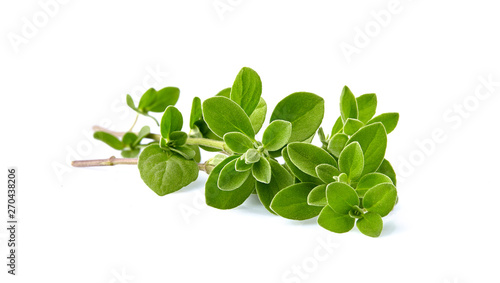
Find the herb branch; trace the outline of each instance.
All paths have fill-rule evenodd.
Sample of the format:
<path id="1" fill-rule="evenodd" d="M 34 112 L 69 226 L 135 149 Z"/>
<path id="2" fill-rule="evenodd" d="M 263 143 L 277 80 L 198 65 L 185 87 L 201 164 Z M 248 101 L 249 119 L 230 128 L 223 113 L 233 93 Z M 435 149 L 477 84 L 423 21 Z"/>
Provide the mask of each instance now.
<path id="1" fill-rule="evenodd" d="M 258 140 L 256 136 L 263 127 L 267 114 L 267 105 L 262 96 L 262 83 L 258 73 L 245 66 L 237 75 L 232 86 L 203 101 L 197 97 L 193 99 L 189 122 L 189 132 L 182 131 L 184 124 L 183 115 L 175 106 L 181 92 L 175 87 L 167 87 L 160 90 L 150 89 L 144 93 L 136 106 L 131 96 L 127 94 L 127 104 L 137 115 L 129 132 L 117 132 L 94 126 L 94 137 L 121 152 L 122 158 L 111 157 L 107 159 L 72 161 L 74 167 L 109 166 L 122 164 L 137 165 L 142 179 L 151 190 L 161 196 L 177 191 L 196 180 L 200 170 L 209 174 L 205 187 L 205 197 L 208 205 L 219 209 L 232 209 L 242 204 L 252 193 L 256 193 L 263 206 L 271 213 L 288 219 L 301 220 L 317 217 L 318 224 L 327 230 L 338 233 L 348 232 L 355 226 L 366 236 L 379 237 L 383 228 L 383 218 L 391 212 L 397 202 L 396 175 L 390 163 L 385 157 L 388 140 L 386 136 L 396 128 L 399 118 L 399 113 L 385 113 L 375 116 L 377 105 L 377 95 L 370 93 L 356 97 L 347 86 L 343 88 L 340 98 L 340 114 L 328 136 L 321 126 L 326 106 L 322 97 L 308 92 L 292 93 L 279 102 L 271 113 L 269 123 L 263 130 L 262 139 Z M 152 118 L 159 127 L 159 134 L 151 133 L 150 127 L 144 126 L 137 132 L 132 131 L 141 115 Z M 201 163 L 201 150 L 222 153 Z M 320 147 L 310 143 L 317 133 L 321 143 Z M 151 113 L 163 113 L 160 123 Z"/>

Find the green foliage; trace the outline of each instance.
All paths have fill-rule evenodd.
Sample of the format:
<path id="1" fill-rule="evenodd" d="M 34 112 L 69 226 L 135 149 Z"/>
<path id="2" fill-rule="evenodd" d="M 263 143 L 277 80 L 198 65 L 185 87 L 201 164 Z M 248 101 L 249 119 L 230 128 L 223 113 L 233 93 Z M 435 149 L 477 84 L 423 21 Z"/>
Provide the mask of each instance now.
<path id="1" fill-rule="evenodd" d="M 326 192 L 327 185 L 326 184 L 322 184 L 315 187 L 310 192 L 307 198 L 307 203 L 310 205 L 323 207 L 323 206 L 327 205 Z"/>
<path id="2" fill-rule="evenodd" d="M 357 119 L 358 117 L 358 108 L 355 96 L 353 94 L 347 86 L 345 86 L 342 91 L 340 101 L 340 107 L 342 120 L 345 122 L 349 119 L 347 118 Z"/>
<path id="3" fill-rule="evenodd" d="M 140 142 L 150 134 L 150 126 L 144 126 L 138 133 L 126 132 L 123 136 L 121 141 L 115 136 L 109 133 L 101 131 L 96 131 L 93 135 L 95 139 L 99 140 L 105 143 L 114 149 L 121 150 L 121 155 L 126 158 L 133 158 L 138 156 L 141 150 L 141 148 L 147 146 L 142 144 Z"/>
<path id="4" fill-rule="evenodd" d="M 270 182 L 272 174 L 270 164 L 267 158 L 263 157 L 260 157 L 260 160 L 254 164 L 253 163 L 252 170 L 252 174 L 257 181 L 262 183 L 267 184 Z"/>
<path id="5" fill-rule="evenodd" d="M 357 185 L 356 190 L 359 196 L 363 197 L 366 192 L 377 185 L 381 184 L 386 183 L 392 184 L 392 180 L 387 176 L 381 173 L 375 172 L 374 173 L 370 173 L 363 176 Z"/>
<path id="6" fill-rule="evenodd" d="M 190 128 L 192 129 L 196 127 L 196 122 L 202 119 L 202 112 L 201 99 L 198 97 L 194 97 L 193 99 L 191 111 L 190 116 Z"/>
<path id="7" fill-rule="evenodd" d="M 340 171 L 334 166 L 329 164 L 321 164 L 316 166 L 315 170 L 317 175 L 319 179 L 326 183 L 330 183 L 336 181 L 335 177 L 336 177 L 340 175 Z"/>
<path id="8" fill-rule="evenodd" d="M 358 227 L 359 231 L 368 236 L 373 237 L 377 237 L 381 234 L 383 227 L 383 222 L 382 218 L 379 214 L 371 212 L 369 212 L 365 214 L 364 213 L 363 217 L 356 222 L 356 226 Z"/>
<path id="9" fill-rule="evenodd" d="M 253 128 L 255 133 L 258 133 L 264 124 L 267 112 L 267 105 L 264 99 L 261 96 L 259 103 L 256 108 L 249 117 Z"/>
<path id="10" fill-rule="evenodd" d="M 320 213 L 318 220 L 318 224 L 322 227 L 330 231 L 337 233 L 344 233 L 349 231 L 353 228 L 355 223 L 355 219 L 345 214 L 340 214 L 336 212 L 329 206 L 325 206 Z"/>
<path id="11" fill-rule="evenodd" d="M 270 151 L 275 151 L 280 149 L 285 146 L 288 142 L 291 136 L 292 130 L 292 125 L 290 122 L 281 120 L 275 120 L 268 126 L 264 132 L 262 141 L 264 148 Z"/>
<path id="12" fill-rule="evenodd" d="M 367 211 L 379 214 L 382 217 L 387 215 L 393 208 L 396 202 L 397 196 L 396 189 L 393 184 L 386 183 L 382 183 L 375 186 L 367 191 L 364 196 L 363 201 L 363 206 Z"/>
<path id="13" fill-rule="evenodd" d="M 241 69 L 236 78 L 231 89 L 230 95 L 230 99 L 234 101 L 243 108 L 246 114 L 250 116 L 253 112 L 259 103 L 262 91 L 262 84 L 261 80 L 259 76 L 255 71 L 247 67 Z"/>
<path id="14" fill-rule="evenodd" d="M 370 94 L 365 94 L 358 97 L 356 99 L 357 104 L 359 113 L 358 118 L 361 122 L 366 123 L 375 115 L 377 106 L 377 99 L 376 94 L 372 93 L 368 93 Z"/>
<path id="15" fill-rule="evenodd" d="M 313 136 L 321 124 L 324 113 L 324 99 L 312 93 L 304 92 L 298 92 L 289 95 L 279 102 L 275 108 L 271 116 L 271 122 L 277 120 L 289 121 L 292 125 L 292 133 L 289 142 L 304 141 Z"/>
<path id="16" fill-rule="evenodd" d="M 340 133 L 343 129 L 343 121 L 341 116 L 340 115 L 334 124 L 334 125 L 331 132 L 331 136 L 333 136 L 338 133 Z"/>
<path id="17" fill-rule="evenodd" d="M 325 103 L 320 96 L 307 92 L 292 93 L 280 101 L 272 112 L 269 125 L 263 128 L 268 107 L 262 96 L 262 80 L 252 68 L 244 67 L 237 75 L 232 86 L 203 101 L 198 97 L 193 98 L 189 120 L 189 133 L 183 131 L 183 117 L 180 111 L 174 106 L 179 97 L 179 90 L 172 86 L 160 90 L 150 89 L 143 94 L 137 107 L 129 94 L 126 103 L 137 113 L 154 118 L 149 112 L 163 113 L 159 129 L 160 134 L 152 134 L 146 125 L 138 132 L 128 132 L 115 135 L 111 132 L 96 132 L 93 137 L 122 152 L 122 156 L 130 158 L 138 156 L 138 167 L 142 180 L 157 194 L 162 196 L 181 189 L 197 179 L 199 170 L 203 170 L 209 174 L 205 187 L 206 204 L 218 209 L 230 209 L 238 207 L 254 193 L 268 212 L 293 220 L 304 220 L 318 216 L 317 221 L 320 226 L 332 232 L 343 233 L 350 231 L 355 225 L 361 233 L 371 237 L 378 237 L 383 231 L 383 218 L 390 213 L 397 202 L 396 175 L 392 166 L 385 158 L 388 134 L 396 128 L 399 118 L 399 113 L 383 113 L 376 116 L 377 95 L 370 93 L 356 97 L 347 86 L 343 88 L 340 98 L 340 115 L 334 122 L 329 137 L 320 126 L 323 120 Z M 225 153 L 201 163 L 200 149 Z M 317 131 L 321 145 L 317 146 L 311 143 Z M 284 165 L 277 160 L 278 156 L 283 156 Z M 263 140 L 258 139 L 261 128 Z M 142 143 L 146 139 L 153 139 L 148 143 Z"/>
<path id="18" fill-rule="evenodd" d="M 343 133 L 337 133 L 329 140 L 328 144 L 327 149 L 334 157 L 339 158 L 340 154 L 344 148 L 348 140 L 349 140 L 349 136 Z"/>
<path id="19" fill-rule="evenodd" d="M 296 142 L 288 145 L 287 147 L 288 155 L 293 164 L 303 172 L 310 175 L 314 177 L 318 177 L 315 169 L 317 165 L 324 164 L 328 164 L 336 167 L 337 163 L 333 157 L 329 153 L 323 149 L 308 143 L 300 143 Z"/>
<path id="20" fill-rule="evenodd" d="M 174 192 L 188 185 L 192 182 L 197 179 L 199 171 L 197 163 L 193 160 L 188 160 L 171 151 L 162 149 L 157 145 L 150 145 L 144 149 L 139 157 L 138 164 L 138 168 L 142 179 L 148 187 L 149 187 L 156 193 L 161 196 Z"/>
<path id="21" fill-rule="evenodd" d="M 125 146 L 125 144 L 116 137 L 114 135 L 104 132 L 98 131 L 94 133 L 93 137 L 96 139 L 101 141 L 105 143 L 111 147 L 117 150 L 122 150 Z"/>
<path id="22" fill-rule="evenodd" d="M 364 126 L 364 123 L 359 120 L 351 118 L 348 118 L 344 125 L 344 133 L 348 135 L 352 135 L 355 133 Z"/>
<path id="23" fill-rule="evenodd" d="M 284 160 L 285 160 L 287 167 L 296 178 L 302 182 L 308 182 L 317 184 L 321 184 L 324 182 L 318 178 L 312 176 L 301 171 L 291 160 L 289 156 L 287 147 L 285 147 L 282 151 L 282 155 Z"/>
<path id="24" fill-rule="evenodd" d="M 271 167 L 271 178 L 269 183 L 256 182 L 256 189 L 259 199 L 266 209 L 275 215 L 275 213 L 272 209 L 271 211 L 270 205 L 273 199 L 278 192 L 287 187 L 293 184 L 293 176 L 281 165 L 276 161 L 271 158 L 269 162 Z"/>
<path id="25" fill-rule="evenodd" d="M 328 205 L 336 212 L 340 214 L 348 214 L 352 207 L 359 204 L 359 198 L 357 194 L 354 189 L 350 186 L 346 184 L 338 182 L 335 182 L 328 185 L 326 189 L 326 197 Z"/>
<path id="26" fill-rule="evenodd" d="M 388 160 L 384 159 L 384 160 L 380 166 L 377 170 L 377 172 L 381 173 L 389 177 L 392 181 L 392 182 L 395 186 L 397 185 L 397 181 L 396 174 L 391 164 Z"/>
<path id="27" fill-rule="evenodd" d="M 384 113 L 382 114 L 377 116 L 367 122 L 367 124 L 372 124 L 377 122 L 381 122 L 384 126 L 386 130 L 387 134 L 391 133 L 396 127 L 399 120 L 399 113 Z"/>
<path id="28" fill-rule="evenodd" d="M 204 119 L 212 132 L 222 138 L 226 133 L 235 132 L 239 132 L 244 134 L 251 138 L 254 138 L 255 134 L 250 120 L 244 110 L 235 102 L 227 98 L 217 96 L 208 99 L 203 102 L 202 110 Z"/>
<path id="29" fill-rule="evenodd" d="M 300 183 L 289 186 L 278 192 L 273 199 L 270 206 L 275 213 L 285 218 L 297 220 L 302 220 L 309 219 L 318 215 L 322 207 L 312 206 L 307 203 L 307 199 L 310 192 L 316 185 L 312 183 Z"/>
<path id="30" fill-rule="evenodd" d="M 218 185 L 218 181 L 219 175 L 221 171 L 226 165 L 234 160 L 237 156 L 230 156 L 217 165 L 212 171 L 209 176 L 205 185 L 205 197 L 207 205 L 219 209 L 231 209 L 236 207 L 240 205 L 251 195 L 255 188 L 255 181 L 253 178 L 249 178 L 238 188 L 234 190 L 230 191 L 224 191 L 220 189 Z"/>
<path id="31" fill-rule="evenodd" d="M 169 106 L 165 111 L 163 116 L 161 120 L 160 129 L 161 134 L 165 139 L 169 139 L 170 133 L 181 130 L 183 125 L 183 119 L 182 115 L 178 109 L 173 106 Z"/>
<path id="32" fill-rule="evenodd" d="M 251 171 L 246 171 L 242 172 L 236 171 L 235 164 L 237 160 L 232 160 L 222 169 L 218 178 L 218 187 L 222 190 L 229 191 L 234 190 L 238 188 L 245 182 L 249 175 Z"/>
<path id="33" fill-rule="evenodd" d="M 226 133 L 223 138 L 223 139 L 226 144 L 234 153 L 238 153 L 242 154 L 244 153 L 249 149 L 254 148 L 253 141 L 248 137 L 246 135 L 239 132 L 229 132 L 231 133 Z"/>
<path id="34" fill-rule="evenodd" d="M 387 143 L 387 135 L 384 126 L 380 123 L 373 123 L 375 124 L 368 125 L 364 127 L 357 132 L 348 140 L 347 145 L 355 142 L 359 143 L 362 149 L 364 157 L 364 165 L 363 174 L 370 173 L 376 171 L 379 167 L 384 159 Z"/>
<path id="35" fill-rule="evenodd" d="M 349 180 L 354 180 L 354 181 L 359 179 L 363 171 L 364 165 L 364 156 L 362 150 L 358 142 L 353 142 L 344 148 L 340 155 L 338 163 L 340 172 L 345 173 L 349 178 Z"/>
<path id="36" fill-rule="evenodd" d="M 167 87 L 158 91 L 153 88 L 149 89 L 142 95 L 137 108 L 131 96 L 127 95 L 126 101 L 128 106 L 132 109 L 139 114 L 152 118 L 158 125 L 158 121 L 152 116 L 147 113 L 151 112 L 155 112 L 159 113 L 164 112 L 167 107 L 171 105 L 175 105 L 177 102 L 179 97 L 180 91 L 177 87 Z"/>

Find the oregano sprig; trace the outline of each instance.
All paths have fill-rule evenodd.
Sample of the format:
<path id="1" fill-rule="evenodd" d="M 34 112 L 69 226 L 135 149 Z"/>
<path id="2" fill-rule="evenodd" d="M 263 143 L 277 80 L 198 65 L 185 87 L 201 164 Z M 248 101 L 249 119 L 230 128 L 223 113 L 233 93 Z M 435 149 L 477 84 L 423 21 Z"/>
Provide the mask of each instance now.
<path id="1" fill-rule="evenodd" d="M 73 166 L 106 166 L 120 164 L 137 164 L 141 178 L 150 189 L 161 196 L 180 190 L 197 179 L 200 170 L 209 174 L 205 187 L 205 197 L 208 205 L 220 209 L 231 209 L 239 206 L 254 193 L 269 212 L 292 220 L 303 220 L 317 217 L 318 225 L 332 232 L 344 233 L 356 226 L 361 233 L 377 238 L 383 230 L 383 218 L 392 211 L 397 201 L 396 175 L 390 163 L 385 157 L 388 140 L 386 136 L 396 128 L 399 118 L 399 113 L 383 113 L 376 116 L 377 97 L 373 92 L 356 97 L 347 86 L 342 89 L 340 100 L 340 115 L 334 122 L 328 136 L 321 126 L 326 105 L 322 97 L 308 92 L 296 92 L 287 96 L 278 103 L 271 113 L 268 126 L 264 127 L 268 107 L 262 96 L 263 88 L 260 76 L 250 68 L 244 66 L 237 75 L 232 86 L 224 89 L 212 97 L 203 100 L 198 97 L 193 99 L 188 119 L 189 132 L 183 131 L 184 121 L 182 113 L 175 107 L 180 91 L 175 87 L 167 87 L 159 90 L 149 89 L 142 96 L 136 106 L 131 96 L 127 94 L 127 103 L 137 114 L 153 118 L 159 126 L 158 134 L 152 133 L 149 127 L 145 126 L 138 132 L 133 132 L 137 117 L 130 131 L 118 133 L 99 128 L 93 136 L 121 153 L 122 159 L 113 157 L 99 160 L 74 161 Z M 220 153 L 202 163 L 201 150 Z M 163 113 L 160 123 L 149 112 Z M 317 132 L 321 144 L 317 146 L 311 143 Z"/>

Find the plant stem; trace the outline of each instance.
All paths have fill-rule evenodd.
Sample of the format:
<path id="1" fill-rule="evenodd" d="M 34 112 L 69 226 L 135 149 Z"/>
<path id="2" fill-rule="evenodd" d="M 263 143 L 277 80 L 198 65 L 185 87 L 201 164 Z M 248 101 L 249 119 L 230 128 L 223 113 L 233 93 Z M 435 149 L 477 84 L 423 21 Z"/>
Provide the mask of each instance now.
<path id="1" fill-rule="evenodd" d="M 107 159 L 85 160 L 79 160 L 73 161 L 72 160 L 71 165 L 75 167 L 84 167 L 103 166 L 124 165 L 134 165 L 138 163 L 138 159 L 136 158 L 116 158 L 115 156 L 111 156 L 111 157 Z"/>
<path id="2" fill-rule="evenodd" d="M 223 141 L 219 141 L 210 139 L 202 138 L 188 138 L 185 144 L 191 145 L 195 145 L 204 146 L 212 148 L 219 149 L 226 154 L 232 154 L 232 152 Z M 94 126 L 93 129 L 95 131 L 100 131 L 108 133 L 113 135 L 117 137 L 121 137 L 127 132 L 120 132 L 112 131 L 108 129 L 98 126 Z M 161 140 L 161 134 L 154 134 L 150 133 L 145 137 L 147 138 L 159 141 Z"/>
<path id="3" fill-rule="evenodd" d="M 117 158 L 114 156 L 109 157 L 111 158 L 106 159 L 84 160 L 76 160 L 71 162 L 72 167 L 90 167 L 103 166 L 126 165 L 138 165 L 138 158 Z M 204 163 L 198 163 L 198 167 L 200 171 L 206 172 L 208 175 L 212 171 L 215 166 L 206 162 Z"/>
<path id="4" fill-rule="evenodd" d="M 196 145 L 209 147 L 222 150 L 222 152 L 228 154 L 232 154 L 231 150 L 228 148 L 224 141 L 219 141 L 210 139 L 202 138 L 188 138 L 186 142 L 186 144 L 191 145 Z"/>
<path id="5" fill-rule="evenodd" d="M 134 121 L 130 129 L 129 128 L 129 132 L 131 132 L 136 124 L 138 120 L 139 116 L 139 114 L 137 113 Z"/>

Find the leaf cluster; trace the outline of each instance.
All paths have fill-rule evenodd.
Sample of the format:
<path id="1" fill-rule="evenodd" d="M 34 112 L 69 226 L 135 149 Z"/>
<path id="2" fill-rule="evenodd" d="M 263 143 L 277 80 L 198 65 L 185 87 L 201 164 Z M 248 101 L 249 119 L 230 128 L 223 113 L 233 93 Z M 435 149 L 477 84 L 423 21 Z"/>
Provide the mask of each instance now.
<path id="1" fill-rule="evenodd" d="M 142 96 L 137 108 L 129 95 L 126 103 L 139 114 L 149 116 L 148 112 L 163 112 L 160 127 L 161 138 L 145 145 L 141 145 L 141 140 L 151 136 L 149 127 L 145 127 L 137 134 L 129 132 L 121 140 L 105 132 L 96 132 L 95 136 L 126 156 L 137 156 L 141 147 L 145 147 L 137 161 L 142 180 L 158 195 L 164 195 L 178 190 L 196 180 L 200 167 L 210 174 L 204 187 L 207 205 L 220 209 L 231 209 L 239 206 L 254 193 L 269 212 L 292 220 L 303 220 L 317 217 L 318 225 L 332 232 L 343 233 L 351 230 L 355 225 L 365 235 L 376 237 L 381 234 L 383 226 L 382 218 L 389 214 L 397 202 L 396 175 L 389 161 L 385 159 L 387 144 L 387 135 L 395 129 L 399 118 L 399 113 L 384 113 L 376 116 L 377 96 L 371 93 L 355 97 L 348 87 L 343 88 L 340 98 L 340 114 L 328 136 L 321 127 L 325 110 L 325 102 L 320 96 L 307 92 L 298 92 L 288 95 L 277 104 L 270 115 L 269 124 L 263 127 L 267 114 L 267 105 L 262 96 L 262 82 L 258 74 L 250 68 L 244 66 L 237 75 L 232 86 L 203 101 L 198 96 L 193 99 L 189 120 L 189 133 L 183 132 L 183 116 L 175 106 L 179 96 L 179 89 L 170 87 L 159 90 L 150 89 Z M 219 151 L 225 153 L 200 164 L 200 148 L 206 151 Z M 317 132 L 321 143 L 320 147 L 310 143 Z"/>
<path id="2" fill-rule="evenodd" d="M 126 132 L 123 136 L 121 140 L 115 136 L 109 133 L 101 131 L 96 131 L 93 136 L 96 139 L 101 141 L 105 143 L 111 147 L 117 150 L 121 150 L 121 155 L 126 158 L 131 158 L 136 157 L 139 155 L 141 148 L 148 146 L 140 142 L 150 134 L 150 126 L 144 126 L 138 133 Z"/>

